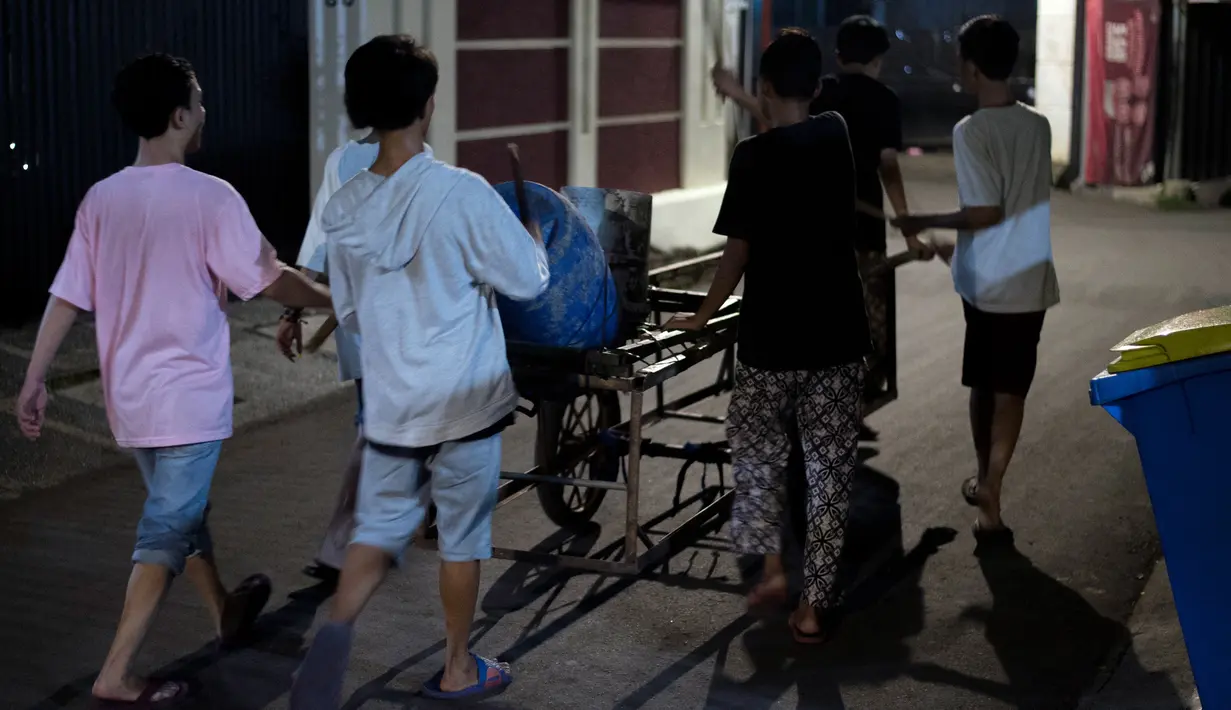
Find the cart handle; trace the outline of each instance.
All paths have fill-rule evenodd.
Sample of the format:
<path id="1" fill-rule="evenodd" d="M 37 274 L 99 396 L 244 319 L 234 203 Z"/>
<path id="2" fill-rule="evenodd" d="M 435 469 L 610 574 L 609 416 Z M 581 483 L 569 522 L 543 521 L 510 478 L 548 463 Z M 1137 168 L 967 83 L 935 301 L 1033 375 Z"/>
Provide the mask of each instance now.
<path id="1" fill-rule="evenodd" d="M 652 283 L 676 272 L 705 265 L 721 258 L 722 250 L 666 265 L 648 271 L 648 278 Z M 897 268 L 918 259 L 917 255 L 907 250 L 888 257 L 886 261 L 887 268 Z"/>

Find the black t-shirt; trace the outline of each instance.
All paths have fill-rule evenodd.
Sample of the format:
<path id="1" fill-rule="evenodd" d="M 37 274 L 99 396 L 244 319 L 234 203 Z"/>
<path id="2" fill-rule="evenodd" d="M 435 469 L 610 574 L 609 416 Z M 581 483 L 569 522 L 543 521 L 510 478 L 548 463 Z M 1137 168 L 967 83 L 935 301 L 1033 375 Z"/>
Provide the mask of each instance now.
<path id="1" fill-rule="evenodd" d="M 851 363 L 870 353 L 870 336 L 853 244 L 855 229 L 855 168 L 845 122 L 837 113 L 827 113 L 797 124 L 776 128 L 738 143 L 732 158 L 726 191 L 713 232 L 748 242 L 749 252 L 739 326 L 738 358 L 748 366 L 769 370 L 815 370 Z"/>
<path id="2" fill-rule="evenodd" d="M 894 91 L 879 81 L 861 73 L 845 73 L 824 77 L 821 91 L 810 107 L 812 114 L 834 111 L 841 115 L 848 125 L 858 178 L 858 195 L 860 200 L 883 211 L 884 207 L 883 191 L 879 175 L 880 155 L 884 149 L 902 150 L 901 108 L 899 99 Z M 886 227 L 885 222 L 861 213 L 858 216 L 857 250 L 886 252 Z"/>

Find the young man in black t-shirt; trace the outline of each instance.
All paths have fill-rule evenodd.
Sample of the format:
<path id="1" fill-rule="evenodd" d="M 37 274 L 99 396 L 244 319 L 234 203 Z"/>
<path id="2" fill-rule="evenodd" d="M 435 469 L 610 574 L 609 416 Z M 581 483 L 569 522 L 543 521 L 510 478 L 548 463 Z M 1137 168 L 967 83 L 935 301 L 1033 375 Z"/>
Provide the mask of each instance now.
<path id="1" fill-rule="evenodd" d="M 885 55 L 890 48 L 889 34 L 882 24 L 865 14 L 844 19 L 837 32 L 837 59 L 840 72 L 823 78 L 820 93 L 811 103 L 810 112 L 815 115 L 830 111 L 838 113 L 847 122 L 856 168 L 858 201 L 878 212 L 883 212 L 885 192 L 896 216 L 909 214 L 904 184 L 897 156 L 902 149 L 901 106 L 897 95 L 878 79 Z M 888 384 L 885 368 L 889 341 L 886 224 L 882 218 L 859 213 L 853 239 L 865 291 L 865 297 L 874 348 L 865 389 L 868 396 L 873 398 L 884 392 Z M 753 97 L 745 92 L 734 75 L 724 69 L 715 68 L 713 76 L 716 89 L 753 113 L 762 123 L 766 122 Z M 913 235 L 906 240 L 908 248 L 923 258 L 930 258 L 931 251 Z M 861 430 L 862 439 L 875 439 L 877 434 L 865 425 Z"/>
<path id="2" fill-rule="evenodd" d="M 805 593 L 790 622 L 798 641 L 812 644 L 823 640 L 820 615 L 834 603 L 833 585 L 844 538 L 858 442 L 861 394 L 871 342 L 852 238 L 856 229 L 856 174 L 846 123 L 836 112 L 809 118 L 808 104 L 817 95 L 823 54 L 808 33 L 789 29 L 764 51 L 761 61 L 761 110 L 771 129 L 741 142 L 733 153 L 726 191 L 714 231 L 728 238 L 715 278 L 697 315 L 673 319 L 666 328 L 700 329 L 733 292 L 742 277 L 746 279 L 740 321 L 737 374 L 727 422 L 736 490 L 731 534 L 742 553 L 765 555 L 765 576 L 749 596 L 750 606 L 770 605 L 786 600 L 787 582 L 781 558 L 787 472 L 793 429 L 797 426 L 807 477 L 807 528 L 804 565 Z"/>

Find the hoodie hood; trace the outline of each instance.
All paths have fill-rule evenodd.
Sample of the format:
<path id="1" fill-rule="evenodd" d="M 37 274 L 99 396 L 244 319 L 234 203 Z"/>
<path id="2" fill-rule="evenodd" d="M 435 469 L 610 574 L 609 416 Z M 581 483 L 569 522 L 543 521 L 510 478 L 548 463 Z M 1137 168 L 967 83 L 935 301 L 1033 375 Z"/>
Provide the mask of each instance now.
<path id="1" fill-rule="evenodd" d="M 425 146 L 424 152 L 412 157 L 387 179 L 364 169 L 341 188 L 329 202 L 320 221 L 327 238 L 346 249 L 359 253 L 385 271 L 403 270 L 416 255 L 428 225 L 460 178 L 457 173 L 435 159 L 430 148 Z"/>

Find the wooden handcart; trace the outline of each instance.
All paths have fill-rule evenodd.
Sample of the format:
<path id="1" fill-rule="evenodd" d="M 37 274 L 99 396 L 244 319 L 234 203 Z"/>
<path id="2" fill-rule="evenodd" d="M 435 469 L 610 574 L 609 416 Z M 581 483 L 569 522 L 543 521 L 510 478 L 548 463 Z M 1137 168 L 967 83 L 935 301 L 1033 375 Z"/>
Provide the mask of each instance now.
<path id="1" fill-rule="evenodd" d="M 503 472 L 498 507 L 534 489 L 545 514 L 564 530 L 579 530 L 589 523 L 610 491 L 625 495 L 624 531 L 620 553 L 611 559 L 496 547 L 494 557 L 609 574 L 636 575 L 664 561 L 682 545 L 692 542 L 703 527 L 729 514 L 733 493 L 721 469 L 730 463 L 730 452 L 724 436 L 706 443 L 681 444 L 659 441 L 646 434 L 653 424 L 672 418 L 722 425 L 725 417 L 702 414 L 689 409 L 733 389 L 740 297 L 732 296 L 701 332 L 661 331 L 653 328 L 672 314 L 696 312 L 705 293 L 650 286 L 647 305 L 653 316 L 649 327 L 620 347 L 584 351 L 509 343 L 509 359 L 519 390 L 531 404 L 520 411 L 537 419 L 535 466 L 526 472 Z M 646 456 L 681 460 L 677 492 L 693 464 L 719 466 L 718 484 L 702 491 L 702 508 L 670 531 L 655 538 L 641 520 L 641 462 Z M 715 381 L 670 400 L 666 395 L 667 382 L 714 356 L 722 359 Z M 886 366 L 887 388 L 866 398 L 865 411 L 871 413 L 897 397 L 895 351 L 891 335 Z M 647 272 L 651 284 L 679 273 L 703 269 L 721 256 L 717 252 Z M 914 258 L 905 252 L 890 258 L 887 267 L 892 270 Z M 892 275 L 886 279 L 890 285 L 890 334 L 894 331 Z M 628 415 L 624 418 L 620 395 L 628 397 Z"/>

